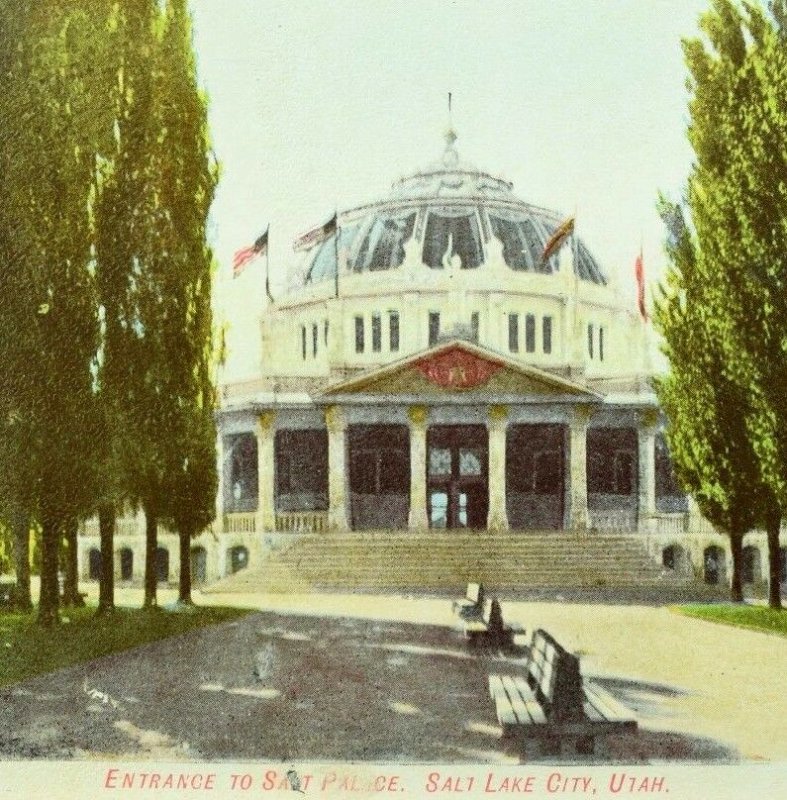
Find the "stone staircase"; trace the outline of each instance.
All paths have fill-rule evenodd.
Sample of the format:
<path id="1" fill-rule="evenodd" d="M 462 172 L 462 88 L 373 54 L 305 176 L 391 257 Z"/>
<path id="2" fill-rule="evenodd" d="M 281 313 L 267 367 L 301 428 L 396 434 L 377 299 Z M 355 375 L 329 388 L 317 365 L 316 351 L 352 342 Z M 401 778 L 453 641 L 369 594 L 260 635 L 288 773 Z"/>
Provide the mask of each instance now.
<path id="1" fill-rule="evenodd" d="M 496 591 L 519 591 L 571 589 L 596 590 L 633 589 L 659 590 L 704 589 L 702 585 L 666 571 L 647 554 L 644 542 L 637 536 L 605 532 L 580 535 L 570 532 L 516 533 L 494 534 L 486 532 L 422 532 L 383 531 L 358 533 L 302 535 L 269 556 L 264 563 L 239 572 L 212 585 L 205 591 L 293 593 L 317 591 L 347 592 L 356 591 L 432 592 L 459 591 L 469 581 L 481 581 Z"/>

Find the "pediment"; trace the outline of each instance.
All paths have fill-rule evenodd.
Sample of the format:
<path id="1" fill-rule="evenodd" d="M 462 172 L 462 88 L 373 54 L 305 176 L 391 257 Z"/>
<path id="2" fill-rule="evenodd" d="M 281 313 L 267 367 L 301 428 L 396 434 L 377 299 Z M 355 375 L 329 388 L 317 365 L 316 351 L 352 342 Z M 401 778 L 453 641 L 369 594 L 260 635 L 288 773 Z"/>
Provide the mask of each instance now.
<path id="1" fill-rule="evenodd" d="M 479 346 L 459 340 L 439 345 L 404 359 L 368 371 L 328 387 L 324 393 L 328 395 L 347 394 L 380 395 L 398 395 L 432 397 L 459 394 L 544 397 L 564 395 L 597 401 L 602 396 L 587 387 L 528 365 L 524 365 Z"/>

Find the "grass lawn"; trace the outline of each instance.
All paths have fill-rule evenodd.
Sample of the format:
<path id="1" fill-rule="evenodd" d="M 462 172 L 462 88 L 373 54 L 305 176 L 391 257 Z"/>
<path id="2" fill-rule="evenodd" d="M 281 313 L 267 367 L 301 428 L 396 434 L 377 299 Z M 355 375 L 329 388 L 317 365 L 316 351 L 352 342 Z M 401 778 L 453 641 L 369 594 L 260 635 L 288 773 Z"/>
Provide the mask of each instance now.
<path id="1" fill-rule="evenodd" d="M 713 605 L 686 605 L 672 607 L 679 613 L 713 622 L 758 630 L 783 636 L 787 636 L 787 609 L 777 610 L 762 606 L 715 604 Z"/>
<path id="2" fill-rule="evenodd" d="M 52 629 L 43 629 L 36 624 L 36 614 L 0 613 L 0 686 L 12 684 L 42 673 L 46 673 L 153 641 L 178 635 L 199 627 L 219 623 L 245 615 L 247 610 L 222 607 L 196 607 L 187 613 L 175 613 L 162 609 L 154 611 L 119 607 L 113 615 L 99 618 L 95 616 L 95 607 L 61 610 L 62 624 Z"/>

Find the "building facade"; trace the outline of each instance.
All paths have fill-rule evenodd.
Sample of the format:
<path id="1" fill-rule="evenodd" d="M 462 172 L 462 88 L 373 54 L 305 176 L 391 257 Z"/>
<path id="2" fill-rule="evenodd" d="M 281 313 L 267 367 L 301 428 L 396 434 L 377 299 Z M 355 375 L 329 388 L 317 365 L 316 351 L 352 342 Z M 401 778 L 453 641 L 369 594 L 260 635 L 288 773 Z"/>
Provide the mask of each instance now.
<path id="1" fill-rule="evenodd" d="M 299 262 L 292 267 L 290 292 L 268 304 L 260 319 L 261 371 L 255 380 L 222 386 L 217 453 L 220 480 L 215 528 L 196 543 L 206 579 L 225 575 L 258 558 L 277 538 L 300 532 L 460 529 L 519 532 L 559 530 L 628 532 L 647 536 L 653 555 L 670 568 L 703 570 L 711 552 L 719 575 L 728 571 L 726 541 L 690 509 L 690 502 L 676 489 L 663 434 L 664 421 L 652 388 L 650 327 L 635 307 L 560 215 L 517 198 L 510 183 L 460 161 L 452 131 L 440 161 L 395 183 L 385 199 L 337 214 L 335 221 L 305 237 Z"/>

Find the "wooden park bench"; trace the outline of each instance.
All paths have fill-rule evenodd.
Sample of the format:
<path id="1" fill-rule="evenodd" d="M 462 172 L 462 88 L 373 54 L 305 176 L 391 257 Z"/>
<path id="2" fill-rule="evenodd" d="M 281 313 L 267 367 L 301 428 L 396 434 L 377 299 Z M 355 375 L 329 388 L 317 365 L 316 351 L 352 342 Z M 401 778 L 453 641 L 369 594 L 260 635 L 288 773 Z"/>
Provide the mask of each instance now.
<path id="1" fill-rule="evenodd" d="M 523 745 L 529 740 L 535 739 L 541 748 L 550 752 L 558 752 L 563 748 L 582 753 L 593 753 L 596 736 L 616 732 L 636 731 L 638 723 L 632 713 L 601 687 L 582 679 L 578 657 L 568 652 L 547 632 L 540 629 L 534 632 L 525 676 L 517 676 L 493 674 L 489 676 L 489 688 L 504 735 Z"/>
<path id="2" fill-rule="evenodd" d="M 471 646 L 500 647 L 511 647 L 514 635 L 523 632 L 519 626 L 507 624 L 503 621 L 502 610 L 500 604 L 496 598 L 485 600 L 480 615 L 471 617 L 464 621 L 464 634 Z"/>
<path id="3" fill-rule="evenodd" d="M 485 598 L 485 591 L 482 583 L 468 583 L 465 597 L 453 601 L 452 606 L 454 613 L 463 618 L 477 617 L 481 615 L 483 611 Z"/>

